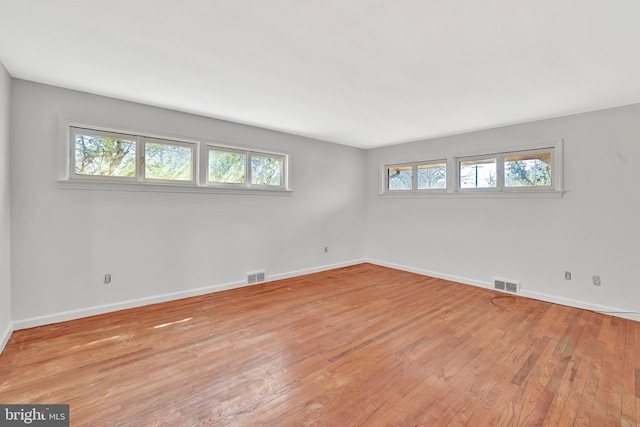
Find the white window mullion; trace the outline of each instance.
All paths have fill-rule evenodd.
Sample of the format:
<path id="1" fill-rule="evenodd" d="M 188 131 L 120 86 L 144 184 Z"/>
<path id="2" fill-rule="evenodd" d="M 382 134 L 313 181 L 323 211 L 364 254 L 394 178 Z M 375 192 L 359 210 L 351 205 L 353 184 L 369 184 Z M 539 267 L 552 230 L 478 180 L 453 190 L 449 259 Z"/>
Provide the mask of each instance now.
<path id="1" fill-rule="evenodd" d="M 499 191 L 500 192 L 504 190 L 504 176 L 505 178 L 504 169 L 504 154 L 499 154 L 496 159 L 497 165 L 496 163 L 496 167 L 497 191 Z"/>
<path id="2" fill-rule="evenodd" d="M 454 193 L 456 190 L 458 185 L 457 182 L 459 182 L 459 172 L 456 165 L 456 159 L 452 156 L 448 156 L 447 161 L 446 159 L 447 169 L 446 179 L 447 183 L 446 192 L 449 193 Z"/>
<path id="3" fill-rule="evenodd" d="M 136 164 L 136 180 L 141 183 L 144 182 L 145 164 L 145 137 L 136 137 L 136 152 L 138 157 Z"/>
<path id="4" fill-rule="evenodd" d="M 412 164 L 412 187 L 411 191 L 416 192 L 418 188 L 418 165 L 419 164 L 416 163 Z"/>
<path id="5" fill-rule="evenodd" d="M 197 186 L 206 186 L 209 170 L 209 160 L 208 162 L 209 152 L 208 147 L 205 143 L 200 143 L 198 149 L 198 160 L 197 182 Z"/>
<path id="6" fill-rule="evenodd" d="M 254 153 L 249 151 L 246 156 L 246 163 L 245 167 L 246 173 L 246 185 L 249 189 L 252 185 L 252 181 L 251 160 Z"/>

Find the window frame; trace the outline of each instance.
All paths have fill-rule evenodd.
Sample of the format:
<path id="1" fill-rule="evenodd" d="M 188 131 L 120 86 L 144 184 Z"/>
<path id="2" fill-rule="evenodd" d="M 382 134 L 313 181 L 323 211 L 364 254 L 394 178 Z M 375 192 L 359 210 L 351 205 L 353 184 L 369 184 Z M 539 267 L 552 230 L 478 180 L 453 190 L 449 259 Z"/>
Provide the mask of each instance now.
<path id="1" fill-rule="evenodd" d="M 285 166 L 286 162 L 286 156 L 284 155 L 275 153 L 258 151 L 249 151 L 249 156 L 247 156 L 248 169 L 247 170 L 248 174 L 247 183 L 249 188 L 266 189 L 285 189 L 284 185 L 286 176 L 286 170 Z M 266 184 L 252 184 L 253 173 L 251 169 L 251 161 L 254 156 L 266 157 L 273 158 L 277 158 L 281 160 L 282 164 L 280 183 L 278 186 Z"/>
<path id="2" fill-rule="evenodd" d="M 470 156 L 458 157 L 455 158 L 455 170 L 454 170 L 456 186 L 456 190 L 460 192 L 474 191 L 498 191 L 500 184 L 500 180 L 499 178 L 501 174 L 500 169 L 500 155 L 493 153 Z M 460 173 L 461 163 L 465 161 L 469 161 L 489 159 L 490 158 L 495 158 L 496 170 L 496 185 L 492 187 L 474 187 L 462 188 L 462 178 Z"/>
<path id="3" fill-rule="evenodd" d="M 547 148 L 528 149 L 490 153 L 472 156 L 461 156 L 455 158 L 455 179 L 457 186 L 457 191 L 462 192 L 529 192 L 550 191 L 554 189 L 555 169 L 554 155 L 555 147 L 545 147 Z M 551 184 L 543 186 L 506 186 L 505 177 L 506 177 L 505 158 L 514 155 L 540 154 L 541 153 L 549 153 L 551 159 L 550 163 L 551 173 Z M 460 172 L 460 167 L 462 162 L 490 158 L 495 156 L 496 162 L 496 185 L 493 187 L 462 188 Z"/>
<path id="4" fill-rule="evenodd" d="M 187 138 L 170 135 L 160 135 L 155 133 L 114 127 L 98 126 L 59 117 L 59 141 L 58 174 L 56 182 L 64 189 L 85 189 L 125 191 L 196 192 L 238 194 L 285 195 L 292 193 L 289 171 L 291 158 L 290 153 L 265 150 L 260 148 L 232 145 L 212 140 Z M 83 132 L 95 136 L 110 136 L 135 141 L 135 176 L 129 177 L 76 174 L 75 145 L 76 135 Z M 191 148 L 191 157 L 192 179 L 188 180 L 150 178 L 145 176 L 146 150 L 146 143 L 153 143 Z M 209 148 L 243 153 L 247 153 L 245 166 L 248 172 L 245 184 L 227 183 L 216 183 L 209 180 Z M 281 159 L 281 175 L 280 185 L 250 185 L 250 162 L 252 154 Z"/>
<path id="5" fill-rule="evenodd" d="M 502 181 L 503 187 L 503 191 L 509 192 L 534 191 L 550 191 L 555 189 L 556 171 L 555 152 L 556 151 L 555 147 L 549 147 L 545 148 L 542 148 L 526 150 L 513 151 L 502 153 L 502 160 L 501 165 L 503 169 L 503 177 Z M 550 153 L 550 161 L 549 163 L 551 184 L 542 186 L 543 185 L 535 186 L 506 186 L 506 173 L 505 158 L 512 155 L 518 155 L 541 154 L 543 153 Z"/>
<path id="6" fill-rule="evenodd" d="M 385 173 L 384 177 L 385 181 L 385 191 L 391 193 L 395 194 L 400 193 L 410 193 L 415 191 L 416 173 L 414 168 L 415 164 L 413 163 L 397 163 L 399 164 L 385 165 Z M 411 189 L 397 190 L 393 190 L 389 188 L 389 172 L 391 169 L 400 168 L 398 167 L 404 168 L 408 167 L 411 168 Z"/>
<path id="7" fill-rule="evenodd" d="M 234 188 L 239 189 L 246 188 L 248 174 L 247 171 L 247 151 L 235 148 L 219 146 L 217 145 L 207 144 L 204 158 L 206 158 L 205 178 L 204 181 L 206 186 L 222 188 Z M 209 156 L 211 151 L 229 152 L 230 153 L 244 154 L 245 156 L 244 166 L 245 170 L 244 183 L 222 182 L 210 181 L 209 176 Z"/>
<path id="8" fill-rule="evenodd" d="M 563 183 L 563 149 L 564 141 L 561 139 L 553 141 L 546 141 L 525 145 L 504 147 L 497 149 L 488 149 L 454 153 L 449 153 L 446 157 L 446 190 L 438 190 L 432 189 L 418 190 L 415 182 L 417 170 L 413 171 L 413 179 L 412 190 L 388 190 L 388 176 L 390 168 L 431 163 L 445 162 L 442 158 L 420 162 L 410 161 L 395 161 L 380 165 L 381 177 L 379 195 L 390 198 L 421 197 L 449 198 L 454 197 L 475 198 L 518 197 L 562 197 L 564 192 Z M 505 184 L 504 158 L 513 155 L 538 154 L 548 152 L 551 156 L 550 164 L 551 170 L 551 185 L 545 186 L 514 186 L 508 188 Z M 470 188 L 460 188 L 460 162 L 466 160 L 481 159 L 490 157 L 496 157 L 496 187 Z"/>
<path id="9" fill-rule="evenodd" d="M 384 192 L 388 194 L 415 193 L 446 193 L 449 185 L 448 174 L 449 167 L 447 159 L 435 159 L 429 160 L 415 162 L 399 163 L 387 165 L 384 166 Z M 445 164 L 445 188 L 432 188 L 418 189 L 418 168 L 421 166 L 435 165 L 438 164 Z M 389 170 L 400 167 L 411 167 L 411 189 L 399 190 L 393 190 L 389 189 Z"/>
<path id="10" fill-rule="evenodd" d="M 441 193 L 446 193 L 449 186 L 449 181 L 448 177 L 449 171 L 449 165 L 447 159 L 432 160 L 419 162 L 416 165 L 416 184 L 415 186 L 416 192 Z M 445 188 L 429 188 L 419 189 L 419 170 L 421 166 L 437 165 L 444 164 L 445 170 Z"/>
<path id="11" fill-rule="evenodd" d="M 284 191 L 288 190 L 288 170 L 289 156 L 288 154 L 259 150 L 245 149 L 212 143 L 207 143 L 205 149 L 206 155 L 202 156 L 206 162 L 204 184 L 209 187 L 225 188 L 248 189 L 254 189 L 266 191 L 270 190 L 275 191 Z M 245 155 L 245 183 L 229 183 L 210 181 L 209 176 L 209 155 L 210 151 L 232 152 Z M 264 157 L 279 158 L 282 162 L 280 186 L 252 184 L 251 160 L 254 155 Z"/>
<path id="12" fill-rule="evenodd" d="M 127 182 L 132 183 L 139 182 L 140 167 L 138 154 L 139 152 L 139 136 L 116 131 L 91 128 L 80 126 L 69 126 L 69 131 L 67 147 L 67 158 L 69 165 L 67 173 L 70 180 L 89 181 L 93 181 L 98 182 L 102 181 L 117 182 Z M 74 129 L 82 130 L 84 134 L 92 135 L 98 137 L 124 137 L 135 142 L 135 168 L 133 177 L 78 174 L 76 171 L 76 146 L 75 137 L 78 133 Z"/>
<path id="13" fill-rule="evenodd" d="M 175 140 L 170 140 L 165 138 L 149 137 L 140 137 L 140 145 L 144 152 L 144 155 L 138 158 L 141 178 L 141 182 L 145 183 L 147 182 L 155 184 L 178 185 L 196 186 L 197 182 L 197 164 L 198 142 L 187 142 Z M 146 143 L 151 143 L 181 147 L 186 147 L 191 149 L 191 180 L 178 180 L 151 178 L 146 176 Z"/>

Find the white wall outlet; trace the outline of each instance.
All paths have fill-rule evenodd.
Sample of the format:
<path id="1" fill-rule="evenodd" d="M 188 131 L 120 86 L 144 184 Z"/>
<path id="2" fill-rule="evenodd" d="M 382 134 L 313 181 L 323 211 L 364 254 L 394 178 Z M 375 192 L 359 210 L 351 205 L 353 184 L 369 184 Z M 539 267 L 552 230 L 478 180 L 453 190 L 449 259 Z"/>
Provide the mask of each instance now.
<path id="1" fill-rule="evenodd" d="M 593 281 L 593 285 L 595 286 L 599 286 L 601 285 L 601 281 L 600 276 L 596 276 L 594 275 L 592 279 Z"/>
<path id="2" fill-rule="evenodd" d="M 111 283 L 111 275 L 112 274 L 108 273 L 104 275 L 104 284 L 108 284 Z"/>
<path id="3" fill-rule="evenodd" d="M 568 271 L 565 271 L 565 276 L 564 276 L 566 280 L 571 280 L 572 278 L 572 273 Z"/>

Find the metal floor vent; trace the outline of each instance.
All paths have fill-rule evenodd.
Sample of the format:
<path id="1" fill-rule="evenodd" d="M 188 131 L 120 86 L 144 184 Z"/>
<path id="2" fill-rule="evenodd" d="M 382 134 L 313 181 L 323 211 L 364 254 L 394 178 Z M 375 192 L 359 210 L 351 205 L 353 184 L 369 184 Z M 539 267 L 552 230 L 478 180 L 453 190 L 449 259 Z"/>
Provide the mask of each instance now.
<path id="1" fill-rule="evenodd" d="M 519 293 L 520 286 L 520 282 L 503 279 L 495 278 L 494 281 L 494 288 L 497 290 L 513 293 Z"/>
<path id="2" fill-rule="evenodd" d="M 263 270 L 262 272 L 248 273 L 247 274 L 247 284 L 252 285 L 250 284 L 255 284 L 260 283 L 265 281 L 265 273 Z"/>

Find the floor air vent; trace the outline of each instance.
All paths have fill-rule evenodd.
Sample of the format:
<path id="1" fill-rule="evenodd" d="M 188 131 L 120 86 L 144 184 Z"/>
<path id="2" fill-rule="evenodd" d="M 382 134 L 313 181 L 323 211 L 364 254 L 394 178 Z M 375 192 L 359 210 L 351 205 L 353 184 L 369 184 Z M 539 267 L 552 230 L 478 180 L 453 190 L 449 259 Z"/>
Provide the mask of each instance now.
<path id="1" fill-rule="evenodd" d="M 519 293 L 520 286 L 520 282 L 510 280 L 495 278 L 494 281 L 494 288 L 497 290 L 513 293 Z"/>
<path id="2" fill-rule="evenodd" d="M 262 272 L 248 273 L 247 274 L 247 284 L 252 285 L 250 284 L 255 284 L 260 283 L 265 281 L 265 273 L 263 270 Z"/>

